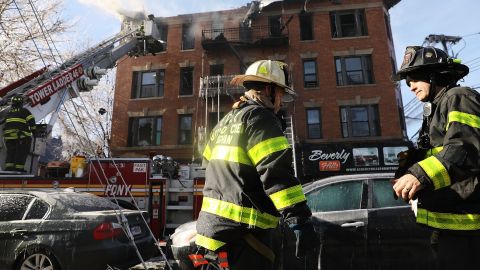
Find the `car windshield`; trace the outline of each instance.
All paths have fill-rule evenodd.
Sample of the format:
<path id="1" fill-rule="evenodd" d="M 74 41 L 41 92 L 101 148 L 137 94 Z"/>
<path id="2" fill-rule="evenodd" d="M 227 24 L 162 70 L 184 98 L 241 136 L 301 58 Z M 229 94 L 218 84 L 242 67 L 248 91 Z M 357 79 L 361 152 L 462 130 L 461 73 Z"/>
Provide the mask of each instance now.
<path id="1" fill-rule="evenodd" d="M 106 199 L 89 194 L 85 193 L 60 193 L 52 196 L 61 201 L 66 205 L 76 211 L 82 212 L 86 212 L 108 210 L 114 210 L 118 209 L 118 206 Z"/>

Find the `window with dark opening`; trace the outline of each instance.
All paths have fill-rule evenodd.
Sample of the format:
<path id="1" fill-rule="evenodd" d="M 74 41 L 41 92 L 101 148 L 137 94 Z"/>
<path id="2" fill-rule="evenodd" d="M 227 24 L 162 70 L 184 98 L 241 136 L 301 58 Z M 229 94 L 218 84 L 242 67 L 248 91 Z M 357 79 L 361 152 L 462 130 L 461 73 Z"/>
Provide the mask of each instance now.
<path id="1" fill-rule="evenodd" d="M 180 90 L 179 94 L 182 95 L 193 95 L 193 67 L 182 67 L 180 70 Z"/>
<path id="2" fill-rule="evenodd" d="M 331 23 L 331 34 L 333 38 L 352 37 L 360 36 L 364 36 L 368 35 L 367 30 L 365 16 L 365 12 L 362 8 L 357 10 L 335 11 L 330 13 Z"/>
<path id="3" fill-rule="evenodd" d="M 165 70 L 155 70 L 153 71 L 137 71 L 133 73 L 132 98 L 138 98 L 161 97 L 164 95 L 164 88 Z"/>
<path id="4" fill-rule="evenodd" d="M 313 32 L 312 15 L 309 13 L 304 13 L 299 15 L 300 27 L 300 39 L 303 40 L 313 40 Z"/>
<path id="5" fill-rule="evenodd" d="M 182 27 L 182 50 L 185 50 L 194 49 L 195 45 L 195 33 L 194 29 L 193 24 L 189 23 L 187 24 L 183 24 Z"/>

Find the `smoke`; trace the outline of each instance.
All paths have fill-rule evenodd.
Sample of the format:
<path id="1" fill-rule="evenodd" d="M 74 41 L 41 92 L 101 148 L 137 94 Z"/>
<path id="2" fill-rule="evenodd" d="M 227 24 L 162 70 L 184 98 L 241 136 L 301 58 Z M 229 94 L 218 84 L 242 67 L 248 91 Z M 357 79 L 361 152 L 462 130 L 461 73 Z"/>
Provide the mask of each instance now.
<path id="1" fill-rule="evenodd" d="M 142 0 L 100 0 L 102 1 L 94 0 L 76 0 L 80 3 L 86 5 L 95 7 L 101 9 L 110 14 L 114 16 L 119 20 L 122 21 L 124 17 L 134 18 L 135 19 L 146 19 L 145 12 L 145 8 L 144 4 Z"/>

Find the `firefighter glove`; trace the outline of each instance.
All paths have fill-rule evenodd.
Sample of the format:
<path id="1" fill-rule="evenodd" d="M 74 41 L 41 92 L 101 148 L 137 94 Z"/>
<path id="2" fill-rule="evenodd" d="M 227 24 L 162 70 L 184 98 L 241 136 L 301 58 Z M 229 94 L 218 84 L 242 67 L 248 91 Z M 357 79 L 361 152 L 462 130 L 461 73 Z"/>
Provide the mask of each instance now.
<path id="1" fill-rule="evenodd" d="M 304 223 L 298 224 L 289 224 L 290 229 L 294 232 L 296 239 L 296 252 L 295 254 L 297 258 L 305 257 L 307 252 L 318 248 L 319 244 L 319 239 L 314 229 L 313 224 L 309 221 L 305 221 Z"/>

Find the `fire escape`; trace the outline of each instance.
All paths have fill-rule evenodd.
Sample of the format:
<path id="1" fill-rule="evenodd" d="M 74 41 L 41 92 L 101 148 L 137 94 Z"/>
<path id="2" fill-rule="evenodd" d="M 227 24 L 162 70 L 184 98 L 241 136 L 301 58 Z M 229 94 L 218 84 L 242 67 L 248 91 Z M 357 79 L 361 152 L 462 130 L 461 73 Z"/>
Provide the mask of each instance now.
<path id="1" fill-rule="evenodd" d="M 281 16 L 269 18 L 269 25 L 250 26 L 246 23 L 241 24 L 238 28 L 226 28 L 206 29 L 202 30 L 202 45 L 203 49 L 211 54 L 228 51 L 234 54 L 242 67 L 246 70 L 247 66 L 243 61 L 241 51 L 245 49 L 280 47 L 284 47 L 288 46 L 289 42 L 288 28 L 281 21 Z M 229 102 L 242 94 L 246 90 L 242 87 L 236 86 L 230 84 L 231 79 L 236 75 L 217 75 L 213 76 L 207 76 L 200 78 L 200 97 L 205 99 L 205 125 L 198 128 L 198 146 L 201 153 L 208 133 L 207 127 L 208 127 L 209 112 L 217 111 L 217 121 L 221 118 L 220 111 L 220 105 L 222 100 L 226 102 L 224 98 L 227 97 Z M 290 143 L 294 145 L 292 124 L 290 115 L 286 134 Z"/>

